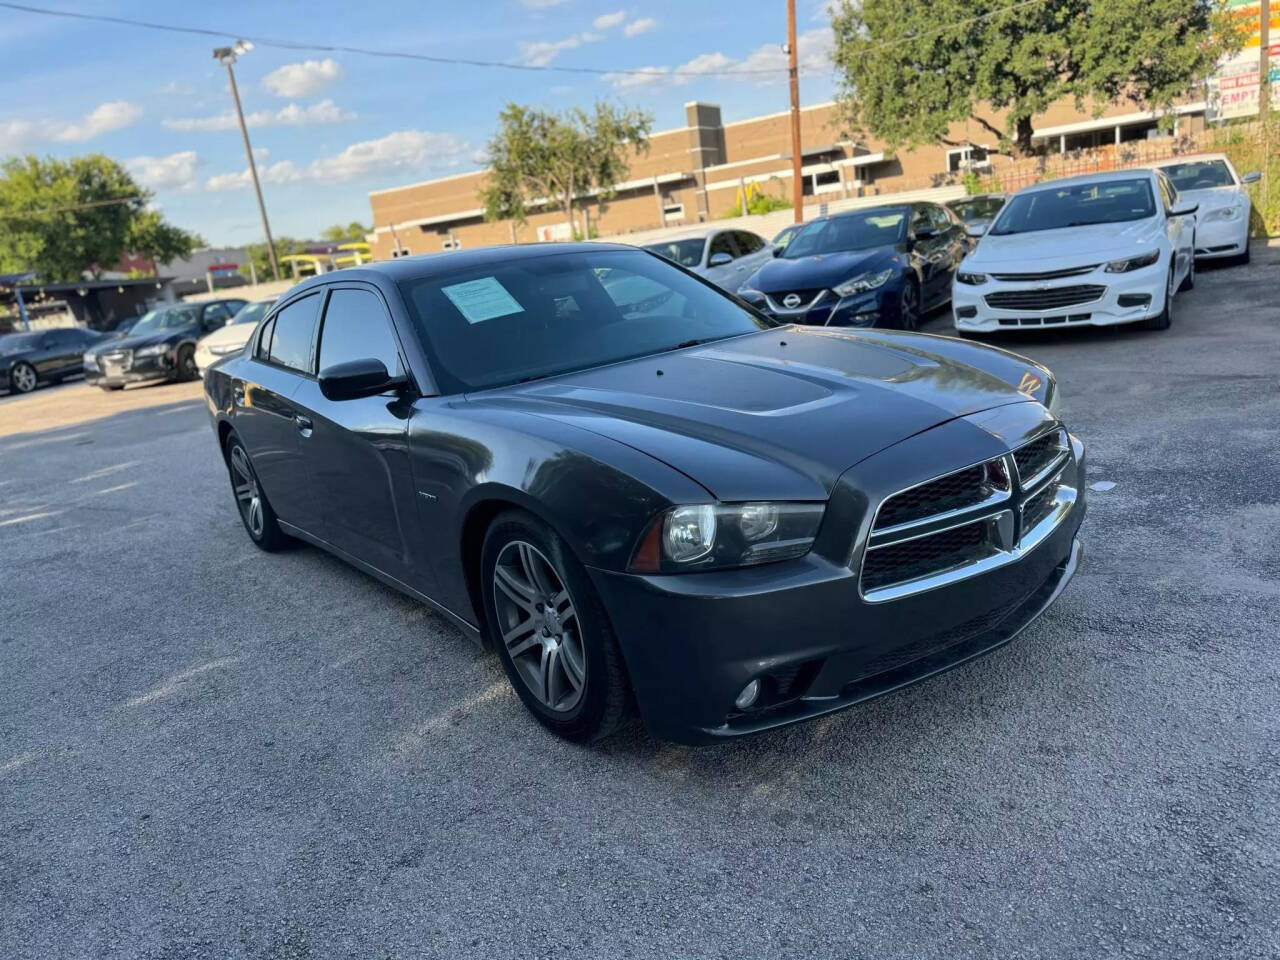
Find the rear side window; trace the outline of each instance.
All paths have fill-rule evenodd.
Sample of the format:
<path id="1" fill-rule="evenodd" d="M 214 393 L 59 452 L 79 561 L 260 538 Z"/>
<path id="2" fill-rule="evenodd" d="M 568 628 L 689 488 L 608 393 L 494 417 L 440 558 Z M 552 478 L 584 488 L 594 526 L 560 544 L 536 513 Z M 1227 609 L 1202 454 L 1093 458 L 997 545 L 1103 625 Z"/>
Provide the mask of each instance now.
<path id="1" fill-rule="evenodd" d="M 320 296 L 309 295 L 291 303 L 280 311 L 276 316 L 271 334 L 269 354 L 270 362 L 303 372 L 309 372 L 311 368 L 311 358 Z"/>
<path id="2" fill-rule="evenodd" d="M 322 328 L 318 369 L 322 371 L 337 364 L 362 359 L 379 359 L 392 375 L 399 375 L 403 370 L 390 319 L 380 298 L 371 291 L 358 289 L 337 289 L 330 294 Z"/>

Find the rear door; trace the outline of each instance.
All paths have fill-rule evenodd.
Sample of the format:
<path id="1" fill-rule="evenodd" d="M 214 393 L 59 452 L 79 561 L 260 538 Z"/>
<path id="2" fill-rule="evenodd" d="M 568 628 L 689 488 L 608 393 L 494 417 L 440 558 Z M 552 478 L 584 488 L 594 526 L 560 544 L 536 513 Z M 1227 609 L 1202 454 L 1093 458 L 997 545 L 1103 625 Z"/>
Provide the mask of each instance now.
<path id="1" fill-rule="evenodd" d="M 416 523 L 417 510 L 406 441 L 412 400 L 393 391 L 372 397 L 335 401 L 324 398 L 315 379 L 305 380 L 294 398 L 301 414 L 309 419 L 310 429 L 299 436 L 321 517 L 323 536 L 331 545 L 409 585 L 424 589 L 427 564 L 412 564 L 406 528 Z M 320 371 L 344 362 L 369 358 L 380 360 L 392 375 L 405 373 L 406 366 L 387 305 L 376 287 L 351 281 L 331 286 L 321 324 L 316 369 Z"/>
<path id="2" fill-rule="evenodd" d="M 248 362 L 238 365 L 232 381 L 235 429 L 246 446 L 264 492 L 280 519 L 318 537 L 320 524 L 300 446 L 302 432 L 310 428 L 292 398 L 302 384 L 311 381 L 315 336 L 322 294 L 315 291 L 287 302 L 263 325 Z"/>

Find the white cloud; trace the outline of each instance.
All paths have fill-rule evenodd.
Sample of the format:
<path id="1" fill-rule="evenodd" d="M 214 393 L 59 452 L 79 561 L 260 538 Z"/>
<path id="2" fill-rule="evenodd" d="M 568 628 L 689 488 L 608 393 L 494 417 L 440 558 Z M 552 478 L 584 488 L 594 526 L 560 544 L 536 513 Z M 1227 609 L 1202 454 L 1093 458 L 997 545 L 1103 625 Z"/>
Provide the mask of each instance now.
<path id="1" fill-rule="evenodd" d="M 142 115 L 142 110 L 138 105 L 122 100 L 103 103 L 85 115 L 81 122 L 54 126 L 49 128 L 49 134 L 52 139 L 65 142 L 83 142 L 99 135 L 129 126 L 137 121 Z"/>
<path id="2" fill-rule="evenodd" d="M 649 17 L 643 17 L 635 20 L 627 25 L 624 29 L 624 34 L 628 37 L 633 37 L 654 30 L 658 25 L 657 21 L 653 18 Z"/>
<path id="3" fill-rule="evenodd" d="M 361 178 L 399 174 L 419 175 L 430 172 L 456 168 L 467 162 L 475 163 L 480 156 L 465 140 L 455 134 L 405 129 L 374 140 L 353 143 L 338 153 L 318 158 L 304 169 L 289 161 L 281 161 L 259 169 L 260 179 L 265 183 L 279 184 L 306 181 L 321 183 L 345 182 Z M 237 173 L 216 175 L 206 181 L 205 190 L 218 191 L 244 188 L 252 183 L 247 169 Z"/>
<path id="4" fill-rule="evenodd" d="M 711 73 L 741 72 L 741 76 L 722 78 L 749 82 L 761 87 L 784 82 L 787 78 L 787 57 L 777 44 L 764 44 L 740 60 L 718 52 L 702 54 L 676 67 L 658 66 L 641 68 L 641 73 L 606 73 L 603 78 L 619 89 L 643 87 L 675 87 L 690 83 L 699 75 Z M 797 39 L 798 63 L 802 71 L 817 71 L 829 68 L 833 37 L 829 29 L 821 28 L 804 32 Z"/>
<path id="5" fill-rule="evenodd" d="M 357 116 L 354 112 L 340 108 L 330 99 L 326 98 L 306 107 L 291 103 L 275 111 L 255 111 L 245 115 L 246 126 L 253 128 L 273 126 L 306 126 L 322 124 L 330 124 L 355 120 Z M 238 125 L 234 111 L 229 110 L 222 113 L 204 117 L 190 118 L 165 118 L 161 124 L 168 129 L 185 132 L 214 132 L 236 129 Z"/>
<path id="6" fill-rule="evenodd" d="M 531 9 L 544 9 L 558 6 L 567 0 L 521 0 L 524 6 Z"/>
<path id="7" fill-rule="evenodd" d="M 20 149 L 29 139 L 34 139 L 35 125 L 29 121 L 19 120 L 11 120 L 0 123 L 0 144 L 3 144 L 6 151 Z"/>
<path id="8" fill-rule="evenodd" d="M 626 19 L 626 12 L 621 10 L 616 12 L 600 15 L 593 20 L 593 26 L 598 30 L 606 30 L 616 26 Z"/>
<path id="9" fill-rule="evenodd" d="M 170 81 L 156 89 L 159 94 L 170 96 L 192 96 L 195 92 L 194 88 L 189 84 L 174 80 L 176 81 Z"/>
<path id="10" fill-rule="evenodd" d="M 586 44 L 597 42 L 604 38 L 598 33 L 582 32 L 557 41 L 521 42 L 522 62 L 531 66 L 546 66 L 565 50 L 574 49 Z"/>
<path id="11" fill-rule="evenodd" d="M 322 60 L 307 60 L 300 63 L 288 64 L 278 68 L 267 75 L 262 82 L 263 87 L 277 96 L 290 98 L 314 96 L 342 77 L 342 69 L 338 63 L 330 57 Z"/>
<path id="12" fill-rule="evenodd" d="M 198 159 L 195 150 L 185 150 L 162 156 L 138 156 L 127 161 L 126 166 L 133 175 L 143 186 L 153 189 L 172 189 L 187 190 L 193 186 Z"/>

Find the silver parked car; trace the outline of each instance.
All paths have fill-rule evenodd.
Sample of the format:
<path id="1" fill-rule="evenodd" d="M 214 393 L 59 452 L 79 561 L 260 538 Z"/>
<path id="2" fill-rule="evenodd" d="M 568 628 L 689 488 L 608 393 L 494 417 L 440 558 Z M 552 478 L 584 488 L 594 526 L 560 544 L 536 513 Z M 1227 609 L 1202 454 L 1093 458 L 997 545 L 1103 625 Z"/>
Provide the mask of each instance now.
<path id="1" fill-rule="evenodd" d="M 763 237 L 749 231 L 738 229 L 705 229 L 698 232 L 683 234 L 671 239 L 644 245 L 646 249 L 689 269 L 725 290 L 735 292 L 742 282 L 774 256 L 772 248 Z"/>

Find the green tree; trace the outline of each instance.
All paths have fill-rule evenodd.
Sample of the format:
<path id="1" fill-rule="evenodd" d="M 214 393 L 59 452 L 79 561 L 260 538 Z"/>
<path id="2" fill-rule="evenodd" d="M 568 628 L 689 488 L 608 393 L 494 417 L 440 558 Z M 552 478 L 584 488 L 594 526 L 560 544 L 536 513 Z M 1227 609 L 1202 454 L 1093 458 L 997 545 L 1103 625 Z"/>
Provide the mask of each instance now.
<path id="1" fill-rule="evenodd" d="M 65 160 L 32 156 L 12 157 L 0 165 L 0 273 L 33 270 L 48 282 L 68 282 L 80 279 L 86 271 L 96 275 L 115 266 L 127 251 L 141 253 L 159 262 L 189 254 L 200 238 L 165 222 L 158 212 L 148 209 L 151 193 L 139 187 L 122 165 L 100 153 Z"/>
<path id="2" fill-rule="evenodd" d="M 370 229 L 358 221 L 353 221 L 345 226 L 338 224 L 331 225 L 322 232 L 322 239 L 335 242 L 347 240 L 362 240 L 366 234 L 370 232 Z"/>
<path id="3" fill-rule="evenodd" d="M 258 282 L 266 282 L 272 278 L 271 266 L 266 243 L 248 245 L 246 249 L 249 258 L 253 263 Z M 305 252 L 305 243 L 289 237 L 274 237 L 277 257 L 282 257 L 292 254 Z M 247 264 L 242 264 L 238 269 L 238 274 L 249 279 L 253 276 Z M 281 264 L 281 279 L 291 277 L 291 271 L 287 264 Z"/>
<path id="4" fill-rule="evenodd" d="M 844 111 L 852 129 L 884 139 L 891 148 L 944 142 L 951 124 L 972 119 L 1021 156 L 1032 152 L 1032 118 L 1061 97 L 1092 98 L 1098 109 L 1121 98 L 1155 109 L 1166 108 L 1210 73 L 1223 55 L 1239 48 L 1241 38 L 1217 0 L 1051 0 L 1030 4 L 996 0 L 841 0 L 833 16 L 836 62 Z M 984 108 L 1004 112 L 1004 128 L 983 113 Z"/>
<path id="5" fill-rule="evenodd" d="M 543 207 L 564 212 L 572 234 L 574 199 L 593 190 L 601 202 L 607 201 L 628 172 L 628 149 L 647 153 L 653 117 L 647 112 L 620 108 L 598 101 L 591 112 L 579 108 L 560 114 L 511 103 L 499 115 L 499 128 L 488 144 L 491 170 L 479 195 L 488 221 L 510 218 L 523 225 L 532 209 Z"/>

